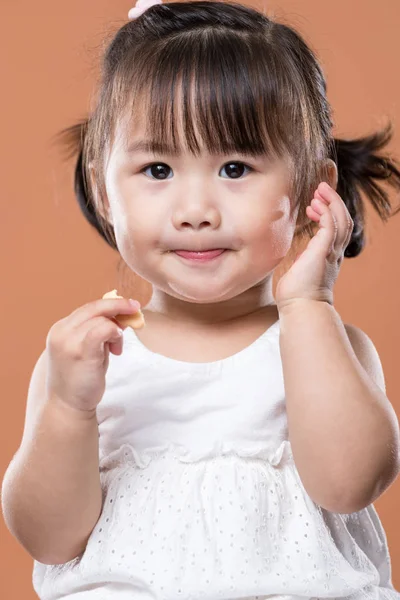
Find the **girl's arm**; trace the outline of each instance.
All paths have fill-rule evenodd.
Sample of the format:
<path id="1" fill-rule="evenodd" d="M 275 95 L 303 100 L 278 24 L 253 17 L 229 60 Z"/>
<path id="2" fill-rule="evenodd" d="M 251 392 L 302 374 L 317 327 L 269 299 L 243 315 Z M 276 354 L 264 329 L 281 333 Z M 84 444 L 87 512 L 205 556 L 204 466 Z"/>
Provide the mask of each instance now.
<path id="1" fill-rule="evenodd" d="M 343 323 L 334 307 L 326 302 L 300 299 L 280 311 L 280 345 L 286 398 L 289 434 L 296 466 L 305 489 L 313 501 L 329 511 L 340 513 L 350 513 L 358 511 L 375 501 L 395 479 L 399 471 L 399 425 L 395 411 L 385 394 L 381 364 L 377 352 L 366 334 L 354 327 L 349 327 L 351 343 Z"/>
<path id="2" fill-rule="evenodd" d="M 46 356 L 44 352 L 37 362 L 32 375 L 28 396 L 25 431 L 20 447 L 5 474 L 2 486 L 2 506 L 6 525 L 13 535 L 34 559 L 45 564 L 59 564 L 68 562 L 82 553 L 86 546 L 89 536 L 100 516 L 102 507 L 102 492 L 100 480 L 98 450 L 98 426 L 96 416 L 90 418 L 50 398 L 45 401 Z"/>

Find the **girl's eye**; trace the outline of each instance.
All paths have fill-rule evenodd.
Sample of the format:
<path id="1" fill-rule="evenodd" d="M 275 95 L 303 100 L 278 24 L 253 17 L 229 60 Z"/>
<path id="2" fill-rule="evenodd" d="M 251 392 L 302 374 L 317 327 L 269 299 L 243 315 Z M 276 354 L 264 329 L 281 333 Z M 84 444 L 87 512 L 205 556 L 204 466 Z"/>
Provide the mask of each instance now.
<path id="1" fill-rule="evenodd" d="M 141 169 L 141 173 L 145 173 L 146 171 L 150 169 L 151 175 L 155 177 L 159 181 L 163 180 L 168 179 L 167 174 L 168 171 L 172 171 L 170 167 L 164 163 L 153 163 Z M 223 169 L 226 168 L 230 179 L 236 179 L 240 178 L 243 173 L 243 168 L 248 169 L 249 172 L 251 172 L 255 169 L 241 162 L 232 162 L 226 163 L 223 167 Z"/>

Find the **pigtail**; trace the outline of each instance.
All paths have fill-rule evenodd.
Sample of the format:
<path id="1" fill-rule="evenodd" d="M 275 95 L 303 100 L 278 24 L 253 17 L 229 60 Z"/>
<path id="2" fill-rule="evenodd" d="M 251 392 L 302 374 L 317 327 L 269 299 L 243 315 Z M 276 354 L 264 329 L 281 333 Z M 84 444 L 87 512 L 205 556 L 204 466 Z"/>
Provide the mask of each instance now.
<path id="1" fill-rule="evenodd" d="M 344 253 L 346 258 L 355 257 L 363 250 L 365 243 L 364 229 L 365 219 L 365 208 L 361 196 L 362 191 L 382 220 L 386 222 L 390 216 L 394 216 L 400 209 L 400 206 L 391 215 L 391 206 L 388 193 L 377 182 L 384 181 L 400 192 L 400 172 L 398 163 L 389 157 L 377 154 L 391 141 L 393 134 L 392 126 L 390 122 L 384 129 L 365 137 L 351 140 L 334 139 L 334 146 L 331 158 L 338 164 L 338 180 L 337 191 L 345 203 L 354 222 L 354 227 L 351 239 Z"/>
<path id="2" fill-rule="evenodd" d="M 91 192 L 87 184 L 86 172 L 84 166 L 84 145 L 88 127 L 89 119 L 85 119 L 63 130 L 57 134 L 56 138 L 64 147 L 66 158 L 70 158 L 77 157 L 75 166 L 74 177 L 74 189 L 78 204 L 85 218 L 107 243 L 111 247 L 116 250 L 117 248 L 115 241 L 112 234 L 107 234 L 108 229 L 105 221 L 96 209 Z"/>

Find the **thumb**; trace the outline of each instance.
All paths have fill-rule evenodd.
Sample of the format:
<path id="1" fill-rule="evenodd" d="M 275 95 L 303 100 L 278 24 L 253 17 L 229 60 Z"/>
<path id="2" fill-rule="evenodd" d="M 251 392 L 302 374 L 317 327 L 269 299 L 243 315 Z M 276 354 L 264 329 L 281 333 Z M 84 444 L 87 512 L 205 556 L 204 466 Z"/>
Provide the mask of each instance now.
<path id="1" fill-rule="evenodd" d="M 109 342 L 107 342 L 109 347 L 110 352 L 114 354 L 115 355 L 121 355 L 123 350 L 123 337 L 121 336 L 120 338 L 115 341 Z"/>

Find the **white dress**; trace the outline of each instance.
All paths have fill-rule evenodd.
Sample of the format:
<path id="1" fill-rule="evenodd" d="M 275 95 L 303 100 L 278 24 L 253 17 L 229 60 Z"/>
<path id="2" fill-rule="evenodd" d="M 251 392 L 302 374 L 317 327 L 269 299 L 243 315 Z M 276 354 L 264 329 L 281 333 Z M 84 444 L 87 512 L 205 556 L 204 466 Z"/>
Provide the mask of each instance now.
<path id="1" fill-rule="evenodd" d="M 148 350 L 129 328 L 124 331 L 124 350 L 121 356 L 110 355 L 105 394 L 98 407 L 100 470 L 104 502 L 101 516 L 90 537 L 84 553 L 64 565 L 44 565 L 34 561 L 33 584 L 40 600 L 249 600 L 269 598 L 276 600 L 300 600 L 328 598 L 400 600 L 400 593 L 394 589 L 391 580 L 391 565 L 385 532 L 373 505 L 351 515 L 331 513 L 316 505 L 305 491 L 294 463 L 289 440 L 277 321 L 252 344 L 229 358 L 209 363 L 188 363 L 163 356 Z"/>

